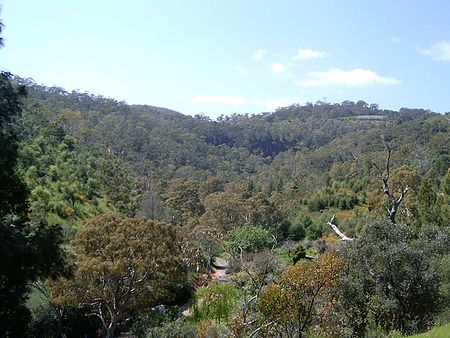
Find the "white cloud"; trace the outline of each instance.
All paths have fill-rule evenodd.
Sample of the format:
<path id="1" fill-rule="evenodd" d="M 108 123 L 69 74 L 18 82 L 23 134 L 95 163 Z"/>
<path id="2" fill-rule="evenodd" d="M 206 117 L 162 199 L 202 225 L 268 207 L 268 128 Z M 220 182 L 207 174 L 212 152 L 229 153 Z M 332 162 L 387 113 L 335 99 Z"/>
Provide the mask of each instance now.
<path id="1" fill-rule="evenodd" d="M 309 49 L 300 49 L 296 52 L 298 53 L 293 57 L 293 60 L 304 60 L 318 58 L 322 58 L 326 56 L 326 53 L 322 51 L 315 50 Z"/>
<path id="2" fill-rule="evenodd" d="M 271 71 L 274 73 L 279 74 L 277 73 L 282 73 L 286 71 L 286 67 L 283 64 L 279 63 L 273 63 L 270 67 Z"/>
<path id="3" fill-rule="evenodd" d="M 450 42 L 448 41 L 442 41 L 427 49 L 421 50 L 422 53 L 433 58 L 433 59 L 441 61 L 450 61 Z"/>
<path id="4" fill-rule="evenodd" d="M 298 103 L 300 102 L 300 98 L 293 98 L 287 97 L 285 98 L 269 98 L 264 101 L 264 108 L 273 111 L 280 107 L 283 107 L 291 105 L 294 103 Z"/>
<path id="5" fill-rule="evenodd" d="M 347 86 L 355 86 L 375 84 L 384 85 L 400 84 L 402 82 L 393 78 L 381 76 L 370 70 L 360 68 L 347 71 L 338 69 L 334 69 L 324 72 L 311 72 L 307 74 L 309 78 L 295 82 L 299 86 L 308 88 L 340 85 Z"/>
<path id="6" fill-rule="evenodd" d="M 240 105 L 244 104 L 247 100 L 243 97 L 239 96 L 232 96 L 220 95 L 212 96 L 205 95 L 201 96 L 197 96 L 193 98 L 194 102 L 201 103 L 212 103 L 216 104 L 235 105 Z"/>
<path id="7" fill-rule="evenodd" d="M 252 58 L 256 60 L 260 60 L 264 57 L 267 52 L 265 49 L 260 49 L 256 51 L 252 56 Z"/>
<path id="8" fill-rule="evenodd" d="M 250 103 L 257 106 L 269 111 L 273 111 L 280 107 L 283 107 L 291 105 L 295 103 L 301 103 L 302 99 L 298 97 L 289 97 L 267 98 L 261 98 L 257 97 L 250 100 Z"/>
<path id="9" fill-rule="evenodd" d="M 241 66 L 237 66 L 232 68 L 241 75 L 245 75 L 249 74 L 249 70 L 246 68 Z"/>

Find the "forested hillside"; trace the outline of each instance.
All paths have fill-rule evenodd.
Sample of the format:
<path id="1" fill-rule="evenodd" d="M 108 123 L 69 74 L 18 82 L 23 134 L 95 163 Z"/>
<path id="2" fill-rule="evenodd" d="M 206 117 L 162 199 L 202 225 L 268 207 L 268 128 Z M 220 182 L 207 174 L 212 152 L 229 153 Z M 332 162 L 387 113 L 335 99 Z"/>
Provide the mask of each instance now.
<path id="1" fill-rule="evenodd" d="M 12 87 L 23 86 L 28 94 L 21 99 L 21 114 L 12 127 L 17 138 L 16 172 L 28 191 L 29 222 L 60 230 L 65 268 L 49 278 L 49 274 L 36 274 L 27 305 L 31 312 L 27 335 L 36 337 L 93 335 L 98 328 L 111 337 L 125 331 L 140 337 L 268 337 L 317 336 L 336 337 L 419 332 L 448 319 L 450 276 L 448 269 L 450 240 L 450 131 L 449 116 L 420 109 L 385 110 L 362 101 L 335 103 L 319 102 L 280 108 L 269 114 L 220 116 L 216 121 L 203 115 L 189 116 L 164 108 L 128 104 L 91 94 L 41 86 L 28 79 L 11 78 Z M 216 256 L 228 262 L 225 281 L 213 279 L 210 272 L 217 269 Z M 179 307 L 189 303 L 189 316 L 183 316 Z M 397 203 L 394 218 L 386 211 Z"/>

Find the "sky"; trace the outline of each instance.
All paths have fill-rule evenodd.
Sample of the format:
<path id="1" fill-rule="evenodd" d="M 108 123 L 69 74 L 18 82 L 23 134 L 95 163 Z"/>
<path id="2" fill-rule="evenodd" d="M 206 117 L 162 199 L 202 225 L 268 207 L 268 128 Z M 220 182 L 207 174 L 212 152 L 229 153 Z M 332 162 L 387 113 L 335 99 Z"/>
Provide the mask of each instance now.
<path id="1" fill-rule="evenodd" d="M 0 0 L 5 46 L 0 51 L 0 68 L 45 85 L 90 92 L 134 104 L 146 104 L 169 108 L 185 114 L 202 114 L 215 118 L 221 114 L 270 112 L 281 106 L 321 101 L 336 103 L 348 100 L 379 104 L 380 108 L 397 109 L 404 107 L 429 109 L 442 114 L 450 110 L 450 1 L 444 0 L 354 0 L 316 1 L 298 0 L 177 0 Z"/>

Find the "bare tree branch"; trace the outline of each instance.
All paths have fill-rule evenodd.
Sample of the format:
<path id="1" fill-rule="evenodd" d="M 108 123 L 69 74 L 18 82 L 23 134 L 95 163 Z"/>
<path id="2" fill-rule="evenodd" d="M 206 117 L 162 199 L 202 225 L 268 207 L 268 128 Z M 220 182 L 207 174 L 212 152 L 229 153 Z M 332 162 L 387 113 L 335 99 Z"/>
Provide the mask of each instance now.
<path id="1" fill-rule="evenodd" d="M 345 241 L 351 241 L 355 239 L 347 236 L 339 230 L 339 228 L 333 223 L 335 216 L 334 214 L 331 219 L 326 223 L 331 226 L 331 227 L 340 238 Z"/>
<path id="2" fill-rule="evenodd" d="M 392 148 L 384 141 L 387 153 L 385 164 L 386 167 L 384 173 L 380 168 L 375 162 L 372 162 L 374 166 L 378 171 L 383 184 L 383 189 L 384 193 L 388 196 L 388 198 L 390 205 L 387 209 L 389 217 L 393 224 L 395 221 L 396 215 L 400 205 L 405 196 L 408 191 L 408 186 L 402 188 L 399 198 L 395 197 L 395 196 L 393 191 L 389 185 L 390 171 L 390 163 Z"/>
<path id="3" fill-rule="evenodd" d="M 261 330 L 264 328 L 268 327 L 276 323 L 274 322 L 270 322 L 268 323 L 263 325 L 254 330 L 249 336 L 248 338 L 251 338 Z"/>

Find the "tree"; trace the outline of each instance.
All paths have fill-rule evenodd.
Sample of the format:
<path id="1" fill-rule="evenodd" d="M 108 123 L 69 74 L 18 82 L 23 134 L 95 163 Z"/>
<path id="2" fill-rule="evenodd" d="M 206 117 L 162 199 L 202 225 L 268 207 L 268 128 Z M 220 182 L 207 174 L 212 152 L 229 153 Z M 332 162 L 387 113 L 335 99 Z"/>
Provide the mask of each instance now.
<path id="1" fill-rule="evenodd" d="M 344 273 L 340 283 L 342 314 L 355 336 L 363 336 L 368 323 L 379 325 L 388 331 L 393 329 L 409 332 L 426 327 L 434 314 L 439 308 L 439 280 L 437 271 L 433 267 L 432 263 L 435 258 L 448 252 L 450 245 L 450 238 L 448 232 L 441 232 L 431 231 L 424 233 L 417 239 L 413 230 L 405 224 L 394 224 L 389 220 L 367 225 L 364 231 L 357 239 L 347 242 L 343 245 L 339 255 L 345 263 Z"/>
<path id="2" fill-rule="evenodd" d="M 238 195 L 230 191 L 225 192 L 218 192 L 209 194 L 207 199 L 205 199 L 205 212 L 200 219 L 200 224 L 211 229 L 214 229 L 218 232 L 225 233 L 240 225 L 245 224 L 245 217 L 246 213 L 244 204 L 240 199 Z"/>
<path id="3" fill-rule="evenodd" d="M 69 296 L 69 302 L 74 305 L 87 306 L 91 307 L 91 313 L 100 319 L 106 332 L 106 337 L 113 337 L 117 325 L 128 321 L 131 311 L 137 309 L 142 310 L 158 304 L 170 298 L 173 290 L 177 287 L 182 280 L 182 269 L 180 263 L 179 242 L 172 226 L 141 218 L 123 218 L 116 214 L 111 213 L 87 220 L 74 239 L 73 246 L 77 256 L 77 265 L 70 287 L 73 291 Z"/>
<path id="4" fill-rule="evenodd" d="M 343 262 L 333 253 L 328 253 L 311 262 L 306 262 L 298 263 L 286 270 L 280 278 L 273 284 L 268 287 L 259 298 L 258 305 L 264 317 L 264 324 L 259 328 L 253 332 L 252 336 L 266 327 L 270 327 L 282 336 L 286 333 L 287 337 L 302 337 L 303 334 L 313 321 L 318 321 L 322 318 L 326 318 L 330 310 L 334 303 L 334 295 L 333 290 L 338 285 L 339 271 L 343 266 Z"/>
<path id="5" fill-rule="evenodd" d="M 50 227 L 44 222 L 33 224 L 28 219 L 28 192 L 27 188 L 17 173 L 18 141 L 16 123 L 22 109 L 22 100 L 26 95 L 25 87 L 12 82 L 12 74 L 5 72 L 0 72 L 0 244 L 0 335 L 7 337 L 20 337 L 26 334 L 27 323 L 30 317 L 29 311 L 24 304 L 27 297 L 28 283 L 39 277 L 44 277 L 62 270 L 62 253 L 59 247 L 61 240 L 61 230 L 58 226 Z M 0 35 L 0 49 L 3 45 L 3 40 Z M 4 25 L 0 21 L 0 34 Z"/>
<path id="6" fill-rule="evenodd" d="M 419 228 L 423 225 L 432 225 L 445 226 L 449 224 L 448 213 L 450 206 L 448 199 L 444 194 L 439 194 L 428 180 L 426 180 L 419 186 L 415 208 L 415 220 Z"/>
<path id="7" fill-rule="evenodd" d="M 234 253 L 232 254 L 238 255 L 242 251 L 247 252 L 251 252 L 255 253 L 260 251 L 264 249 L 269 249 L 275 245 L 276 241 L 273 235 L 269 231 L 257 226 L 246 225 L 241 227 L 236 228 L 229 232 L 227 236 L 226 243 L 228 251 Z"/>
<path id="8" fill-rule="evenodd" d="M 19 337 L 25 335 L 26 325 L 29 319 L 29 312 L 24 305 L 28 291 L 27 284 L 39 277 L 44 277 L 62 270 L 63 256 L 59 246 L 61 242 L 61 228 L 57 226 L 49 226 L 45 221 L 37 223 L 30 223 L 28 215 L 28 192 L 27 188 L 17 173 L 16 167 L 17 155 L 17 136 L 15 125 L 17 118 L 21 111 L 21 100 L 26 94 L 24 87 L 15 85 L 11 79 L 11 74 L 2 72 L 0 76 L 0 243 L 2 243 L 0 247 L 0 335 Z"/>
<path id="9" fill-rule="evenodd" d="M 20 336 L 25 334 L 19 328 L 26 325 L 29 315 L 24 305 L 27 281 L 35 275 L 28 267 L 26 263 L 29 253 L 27 249 L 27 240 L 23 231 L 26 226 L 27 218 L 27 205 L 26 201 L 27 193 L 25 186 L 16 173 L 15 168 L 17 153 L 17 147 L 16 136 L 11 127 L 20 112 L 20 99 L 25 93 L 23 88 L 15 88 L 11 82 L 11 75 L 7 73 L 0 73 L 0 80 L 0 193 L 0 248 L 0 334 L 5 336 L 14 335 Z"/>
<path id="10" fill-rule="evenodd" d="M 399 207 L 407 193 L 409 188 L 408 185 L 400 187 L 400 194 L 397 198 L 394 193 L 395 192 L 392 188 L 389 183 L 390 175 L 390 161 L 392 149 L 385 141 L 386 150 L 387 154 L 386 161 L 386 167 L 384 171 L 380 169 L 380 168 L 374 161 L 373 164 L 378 171 L 383 184 L 383 192 L 387 195 L 389 203 L 388 211 L 389 217 L 392 223 L 396 223 L 396 217 Z"/>
<path id="11" fill-rule="evenodd" d="M 230 326 L 233 332 L 236 337 L 242 337 L 247 335 L 252 332 L 255 328 L 259 314 L 257 303 L 258 299 L 263 292 L 265 287 L 270 284 L 281 275 L 286 265 L 278 259 L 277 255 L 273 251 L 274 245 L 270 251 L 266 249 L 256 253 L 248 253 L 242 252 L 238 255 L 233 255 L 232 251 L 227 253 L 231 255 L 230 266 L 230 270 L 234 273 L 232 277 L 232 281 L 237 284 L 241 293 L 241 305 L 230 321 Z"/>
<path id="12" fill-rule="evenodd" d="M 191 179 L 188 180 L 174 179 L 170 184 L 167 194 L 167 198 L 165 201 L 165 205 L 171 210 L 171 223 L 178 225 L 188 225 L 194 218 L 198 217 L 204 213 L 204 207 L 200 200 L 199 193 L 199 182 Z"/>

